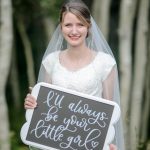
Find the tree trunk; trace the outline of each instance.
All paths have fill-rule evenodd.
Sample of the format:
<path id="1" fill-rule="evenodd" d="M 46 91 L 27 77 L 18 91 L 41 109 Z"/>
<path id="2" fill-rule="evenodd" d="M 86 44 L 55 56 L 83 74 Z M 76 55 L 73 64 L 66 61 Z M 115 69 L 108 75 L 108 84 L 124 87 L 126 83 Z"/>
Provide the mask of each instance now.
<path id="1" fill-rule="evenodd" d="M 150 91 L 149 93 L 150 89 L 150 66 L 149 68 L 150 60 L 150 44 L 149 45 L 149 47 L 147 55 L 147 63 L 146 68 L 145 83 L 145 100 L 142 101 L 144 101 L 144 105 L 142 110 L 143 110 L 142 116 L 144 116 L 140 119 L 142 120 L 141 123 L 141 134 L 140 141 L 143 146 L 145 146 L 147 142 L 148 134 L 147 129 L 148 131 L 148 126 L 150 114 Z M 149 37 L 149 43 L 150 43 L 150 36 Z"/>
<path id="2" fill-rule="evenodd" d="M 55 24 L 53 20 L 47 17 L 48 18 L 44 18 L 43 21 L 46 33 L 46 35 L 48 42 L 49 42 L 52 36 L 53 32 L 54 32 L 56 27 L 55 28 Z"/>
<path id="3" fill-rule="evenodd" d="M 8 111 L 6 102 L 5 91 L 6 84 L 10 66 L 11 55 L 12 43 L 13 38 L 12 25 L 12 7 L 11 0 L 1 0 L 0 3 L 0 23 L 1 21 L 0 28 L 0 74 L 1 72 L 0 79 L 0 149 L 3 150 L 10 150 L 10 141 L 9 128 Z"/>
<path id="4" fill-rule="evenodd" d="M 140 128 L 142 129 L 141 133 L 142 131 L 141 136 L 141 140 L 143 143 L 147 143 L 148 139 L 148 133 L 147 131 L 149 127 L 148 126 L 150 115 L 150 66 L 149 68 L 150 60 L 150 23 L 149 25 L 149 34 L 148 45 L 147 60 L 147 67 L 146 71 L 145 86 L 145 103 L 143 119 L 142 127 Z"/>
<path id="5" fill-rule="evenodd" d="M 111 1 L 109 0 L 94 0 L 93 4 L 92 13 L 95 20 L 96 20 L 97 24 L 101 30 L 105 38 L 108 39 L 109 25 L 109 20 L 110 16 L 109 11 L 110 13 L 110 7 Z"/>
<path id="6" fill-rule="evenodd" d="M 150 141 L 147 146 L 147 149 L 145 150 L 150 150 Z"/>
<path id="7" fill-rule="evenodd" d="M 35 77 L 34 68 L 34 64 L 32 52 L 31 44 L 27 34 L 25 30 L 25 27 L 23 22 L 21 18 L 22 17 L 18 18 L 18 25 L 17 23 L 19 31 L 23 44 L 25 52 L 26 61 L 27 65 L 27 70 L 28 80 L 29 86 L 33 86 L 35 83 Z"/>
<path id="8" fill-rule="evenodd" d="M 121 1 L 120 12 L 119 33 L 119 44 L 120 60 L 120 64 L 121 82 L 120 80 L 121 88 L 121 102 L 122 112 L 123 116 L 125 139 L 126 150 L 130 150 L 130 146 L 129 129 L 129 99 L 130 95 L 131 77 L 131 69 L 132 63 L 131 65 L 132 59 L 131 55 L 132 43 L 132 39 L 133 33 L 132 31 L 133 27 L 133 23 L 135 15 L 135 11 L 137 0 L 127 1 L 128 0 L 123 0 Z"/>
<path id="9" fill-rule="evenodd" d="M 21 99 L 20 94 L 19 82 L 18 78 L 19 80 L 18 73 L 17 64 L 16 60 L 17 60 L 16 56 L 16 52 L 14 48 L 12 56 L 12 65 L 10 75 L 10 83 L 12 91 L 12 96 L 14 97 L 12 97 L 14 105 L 14 106 L 18 111 L 18 113 L 22 106 L 21 105 L 20 97 Z"/>
<path id="10" fill-rule="evenodd" d="M 140 0 L 138 21 L 137 24 L 137 29 L 136 33 L 137 33 L 136 39 L 135 54 L 134 70 L 133 85 L 133 89 L 131 97 L 132 102 L 131 107 L 132 107 L 131 112 L 131 122 L 130 126 L 131 148 L 132 150 L 136 150 L 138 145 L 140 126 L 140 120 L 142 116 L 141 116 L 141 112 L 143 97 L 144 80 L 145 74 L 146 64 L 147 46 L 147 42 L 148 36 L 147 38 L 148 28 L 148 14 L 149 0 Z"/>

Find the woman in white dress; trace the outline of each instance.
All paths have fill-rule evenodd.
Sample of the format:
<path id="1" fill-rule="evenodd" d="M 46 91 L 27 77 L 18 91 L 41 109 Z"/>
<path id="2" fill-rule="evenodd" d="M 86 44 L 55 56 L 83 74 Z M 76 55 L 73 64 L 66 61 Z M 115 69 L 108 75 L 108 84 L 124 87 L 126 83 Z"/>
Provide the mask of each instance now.
<path id="1" fill-rule="evenodd" d="M 62 7 L 60 15 L 60 23 L 57 28 L 49 44 L 42 61 L 40 70 L 39 75 L 38 82 L 45 82 L 77 91 L 83 93 L 110 100 L 115 100 L 119 105 L 119 94 L 117 69 L 116 62 L 108 45 L 92 17 L 86 5 L 81 1 L 76 0 L 74 1 L 70 1 L 64 4 Z M 116 128 L 115 144 L 110 144 L 110 150 L 124 150 L 123 139 L 121 124 L 119 122 Z M 30 93 L 26 96 L 24 105 L 25 109 L 32 109 L 38 106 L 35 99 Z"/>

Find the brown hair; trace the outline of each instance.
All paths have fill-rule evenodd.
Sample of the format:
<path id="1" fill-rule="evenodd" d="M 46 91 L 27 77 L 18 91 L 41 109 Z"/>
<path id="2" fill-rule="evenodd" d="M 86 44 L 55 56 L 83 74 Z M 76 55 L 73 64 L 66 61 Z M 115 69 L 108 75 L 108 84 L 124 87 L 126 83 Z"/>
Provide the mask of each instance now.
<path id="1" fill-rule="evenodd" d="M 88 26 L 86 27 L 90 27 L 91 23 L 90 18 L 91 17 L 90 12 L 88 8 L 83 2 L 78 0 L 74 1 L 72 0 L 71 2 L 71 0 L 67 2 L 62 6 L 60 14 L 60 24 L 63 20 L 64 16 L 67 12 L 70 12 L 76 16 L 86 25 Z"/>

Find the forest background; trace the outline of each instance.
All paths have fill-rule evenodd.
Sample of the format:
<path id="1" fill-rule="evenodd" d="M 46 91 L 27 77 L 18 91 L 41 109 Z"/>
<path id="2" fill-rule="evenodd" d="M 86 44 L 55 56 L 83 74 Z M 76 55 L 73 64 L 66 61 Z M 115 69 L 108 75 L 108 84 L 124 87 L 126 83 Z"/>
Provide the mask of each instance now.
<path id="1" fill-rule="evenodd" d="M 0 0 L 0 150 L 25 150 L 29 148 L 21 142 L 20 135 L 20 131 L 21 127 L 25 121 L 24 99 L 28 91 L 28 86 L 34 86 L 36 82 L 41 60 L 52 33 L 57 25 L 60 8 L 64 0 Z M 111 48 L 117 61 L 119 69 L 121 100 L 121 105 L 123 120 L 125 140 L 126 150 L 150 150 L 150 65 L 150 0 L 83 0 L 89 7 L 95 20 L 101 29 Z"/>

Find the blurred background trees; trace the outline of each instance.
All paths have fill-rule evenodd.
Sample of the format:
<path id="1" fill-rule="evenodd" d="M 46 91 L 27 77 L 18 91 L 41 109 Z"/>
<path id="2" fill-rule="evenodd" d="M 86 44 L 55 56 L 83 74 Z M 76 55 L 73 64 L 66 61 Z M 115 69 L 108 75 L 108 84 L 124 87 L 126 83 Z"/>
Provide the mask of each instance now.
<path id="1" fill-rule="evenodd" d="M 20 135 L 20 130 L 22 125 L 25 121 L 25 111 L 23 107 L 24 100 L 29 86 L 33 86 L 36 82 L 41 60 L 46 47 L 53 32 L 58 23 L 58 19 L 60 8 L 64 0 L 0 0 L 0 150 L 22 150 L 29 149 L 21 142 Z M 149 68 L 150 60 L 150 0 L 83 0 L 89 7 L 93 16 L 111 47 L 118 63 L 119 69 L 121 96 L 121 103 L 125 137 L 126 141 L 126 150 L 150 150 L 150 78 L 150 66 Z"/>
<path id="2" fill-rule="evenodd" d="M 8 112 L 8 108 L 6 103 L 5 90 L 7 82 L 8 75 L 10 66 L 11 58 L 12 47 L 13 41 L 13 30 L 12 23 L 13 25 L 12 16 L 12 4 L 11 0 L 1 0 L 0 3 L 0 43 L 0 74 L 1 72 L 0 81 L 0 123 L 0 149 L 4 149 L 8 150 L 10 149 L 9 134 L 9 125 Z"/>

